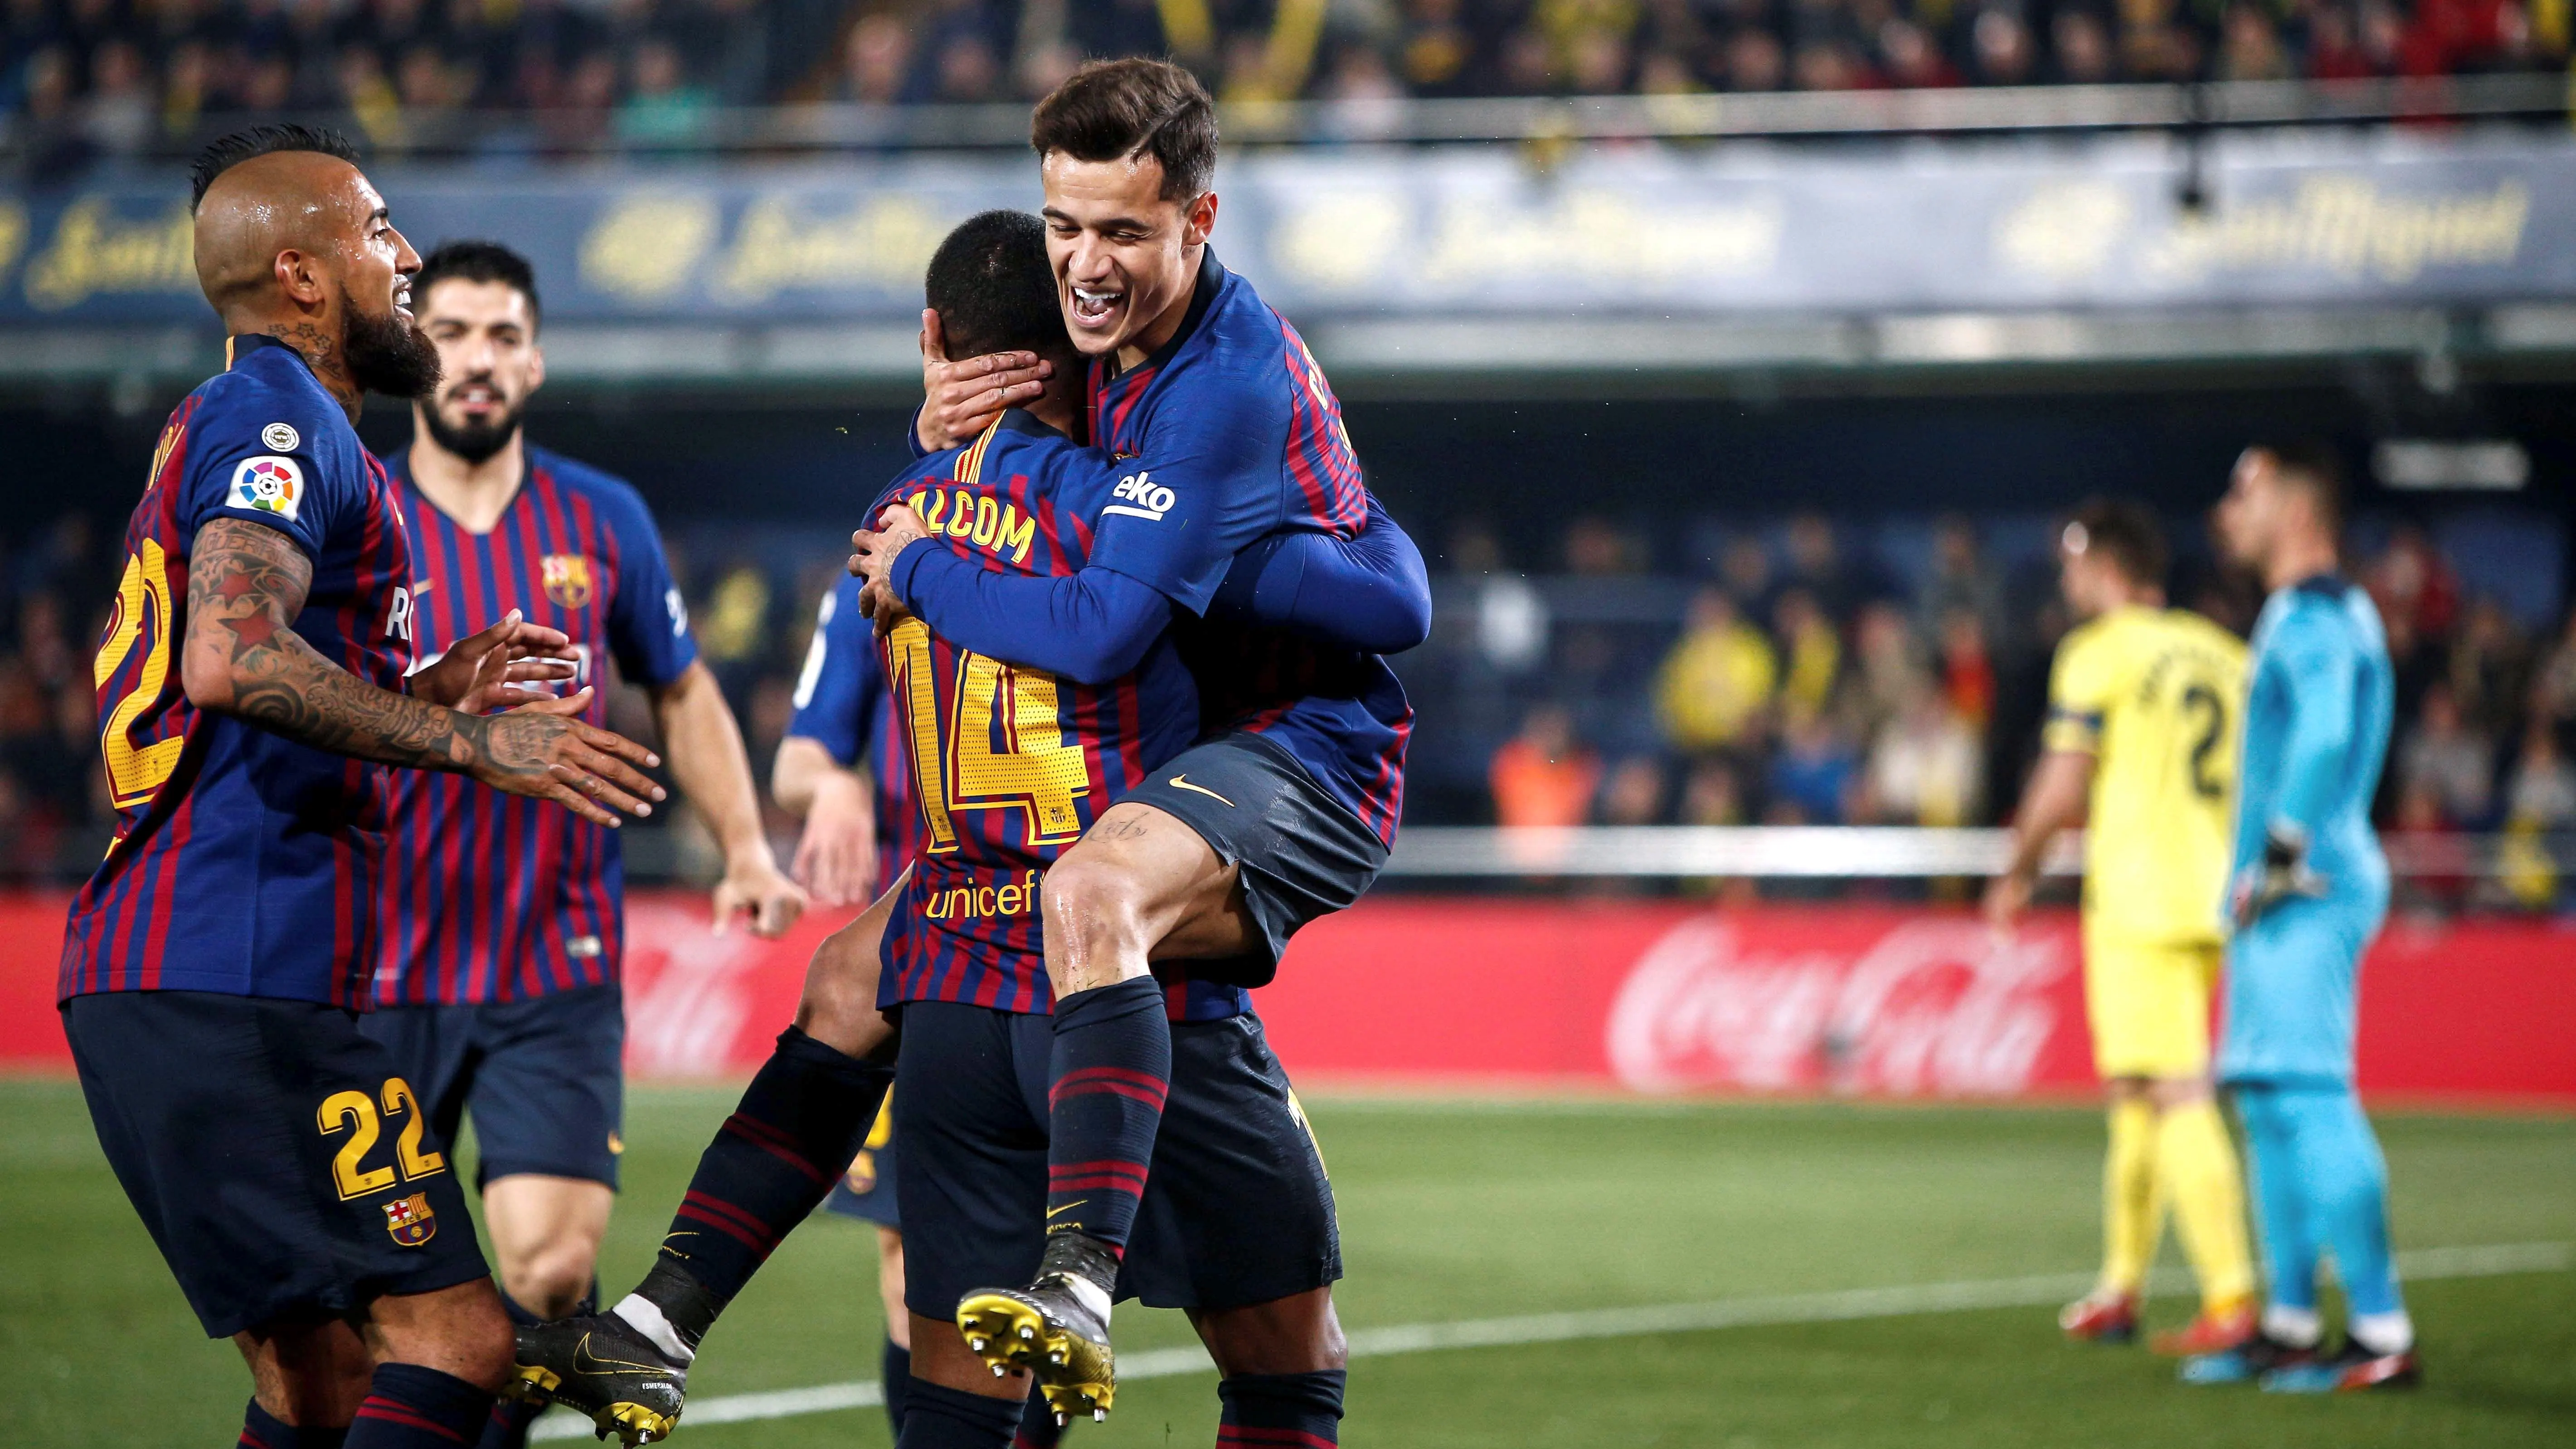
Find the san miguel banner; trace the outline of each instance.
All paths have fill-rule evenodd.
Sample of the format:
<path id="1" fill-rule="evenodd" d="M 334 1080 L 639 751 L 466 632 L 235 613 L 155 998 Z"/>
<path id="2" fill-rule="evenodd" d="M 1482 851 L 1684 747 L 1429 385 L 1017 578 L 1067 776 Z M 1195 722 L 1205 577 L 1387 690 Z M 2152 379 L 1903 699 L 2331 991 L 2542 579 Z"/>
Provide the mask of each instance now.
<path id="1" fill-rule="evenodd" d="M 1863 906 L 1718 910 L 1676 903 L 1387 898 L 1309 927 L 1257 1004 L 1283 1060 L 1308 1085 L 1485 1090 L 1624 1090 L 1649 1094 L 1814 1095 L 1975 1100 L 2065 1097 L 2093 1090 L 2074 920 L 2046 913 L 2007 943 L 1966 912 Z M 2364 1089 L 2384 1099 L 2576 1105 L 2576 956 L 2568 930 L 2547 922 L 2484 920 L 2445 925 L 2391 924 L 2365 965 L 2361 1067 Z M 780 943 L 710 932 L 702 896 L 652 891 L 629 903 L 628 1066 L 640 1078 L 709 1078 L 753 1071 L 793 1012 L 807 956 L 839 920 L 818 915 Z M 0 1068 L 60 1072 L 70 1065 L 52 1000 L 63 902 L 19 897 L 0 904 Z"/>
<path id="2" fill-rule="evenodd" d="M 1222 168 L 1218 250 L 1298 320 L 1381 315 L 1649 316 L 2350 303 L 2463 305 L 2576 296 L 2576 143 L 2565 136 L 2382 132 L 2225 135 L 2209 142 L 2202 208 L 2181 206 L 2182 155 L 2164 139 L 2115 138 L 1945 147 L 1600 146 L 1535 171 L 1517 147 L 1271 151 L 1231 155 Z M 414 241 L 490 236 L 529 252 L 544 280 L 549 318 L 595 321 L 770 320 L 912 323 L 926 260 L 945 230 L 978 209 L 1037 205 L 1035 164 L 1020 156 L 870 155 L 827 161 L 696 163 L 523 170 L 387 165 L 373 174 Z M 0 321 L 209 324 L 192 275 L 185 178 L 171 173 L 49 193 L 0 194 Z"/>

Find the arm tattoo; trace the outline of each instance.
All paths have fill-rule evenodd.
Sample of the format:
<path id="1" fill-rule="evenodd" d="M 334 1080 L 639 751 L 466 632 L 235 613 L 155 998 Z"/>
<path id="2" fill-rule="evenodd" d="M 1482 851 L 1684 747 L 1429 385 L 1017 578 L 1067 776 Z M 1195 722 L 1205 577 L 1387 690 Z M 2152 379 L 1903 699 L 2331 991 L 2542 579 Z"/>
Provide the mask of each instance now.
<path id="1" fill-rule="evenodd" d="M 324 751 L 403 766 L 471 773 L 488 764 L 505 773 L 545 774 L 543 737 L 553 732 L 534 720 L 468 716 L 371 685 L 326 659 L 290 627 L 309 590 L 312 563 L 292 539 L 273 528 L 239 519 L 217 518 L 199 529 L 190 558 L 185 647 L 192 656 L 217 666 L 224 684 L 206 704 Z"/>

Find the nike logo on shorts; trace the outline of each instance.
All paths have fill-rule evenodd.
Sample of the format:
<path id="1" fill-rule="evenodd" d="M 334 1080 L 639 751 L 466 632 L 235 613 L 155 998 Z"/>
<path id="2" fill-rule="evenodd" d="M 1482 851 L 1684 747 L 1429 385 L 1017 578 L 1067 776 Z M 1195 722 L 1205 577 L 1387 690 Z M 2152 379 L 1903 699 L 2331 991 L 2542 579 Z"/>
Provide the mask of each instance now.
<path id="1" fill-rule="evenodd" d="M 1185 774 L 1173 776 L 1168 783 L 1173 787 L 1199 793 L 1215 799 L 1231 808 L 1236 808 L 1234 802 L 1212 790 L 1187 782 Z"/>

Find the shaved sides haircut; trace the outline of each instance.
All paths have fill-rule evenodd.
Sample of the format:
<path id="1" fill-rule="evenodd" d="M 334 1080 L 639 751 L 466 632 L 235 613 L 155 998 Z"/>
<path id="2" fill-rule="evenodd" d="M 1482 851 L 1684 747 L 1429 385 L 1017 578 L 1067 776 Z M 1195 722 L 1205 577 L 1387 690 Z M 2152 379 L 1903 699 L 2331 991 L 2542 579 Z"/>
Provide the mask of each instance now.
<path id="1" fill-rule="evenodd" d="M 224 136 L 203 148 L 191 162 L 192 212 L 203 203 L 206 192 L 218 177 L 241 163 L 262 156 L 286 152 L 310 152 L 330 156 L 355 165 L 361 158 L 357 148 L 347 137 L 327 128 L 272 123 L 256 125 Z"/>

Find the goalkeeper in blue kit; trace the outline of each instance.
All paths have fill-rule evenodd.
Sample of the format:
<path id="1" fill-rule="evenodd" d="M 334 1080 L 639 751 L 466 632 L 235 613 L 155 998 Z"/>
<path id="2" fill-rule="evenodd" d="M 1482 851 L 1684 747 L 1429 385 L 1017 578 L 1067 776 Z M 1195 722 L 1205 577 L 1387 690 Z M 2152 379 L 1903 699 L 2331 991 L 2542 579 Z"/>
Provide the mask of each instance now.
<path id="1" fill-rule="evenodd" d="M 2353 1086 L 2359 964 L 2389 905 L 2389 869 L 2368 819 L 2390 736 L 2394 678 L 2381 623 L 2370 598 L 2338 574 L 2339 478 L 2331 456 L 2302 449 L 2252 448 L 2240 458 L 2217 518 L 2226 551 L 2259 573 L 2270 593 L 2253 635 L 2229 908 L 2233 921 L 2217 1074 L 2233 1095 L 2245 1128 L 2270 1292 L 2257 1337 L 2240 1348 L 2185 1361 L 2184 1378 L 2203 1383 L 2259 1378 L 2266 1390 L 2316 1393 L 2414 1384 L 2421 1374 L 2388 1243 L 2385 1160 Z M 2351 1317 L 2340 1350 L 2325 1351 L 2317 1293 L 2320 1259 L 2331 1253 Z"/>

